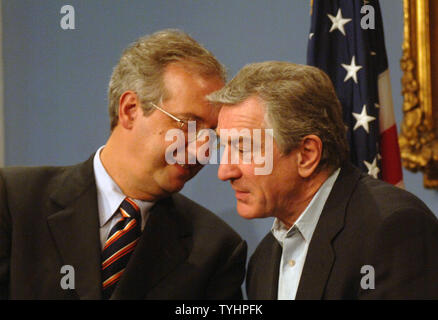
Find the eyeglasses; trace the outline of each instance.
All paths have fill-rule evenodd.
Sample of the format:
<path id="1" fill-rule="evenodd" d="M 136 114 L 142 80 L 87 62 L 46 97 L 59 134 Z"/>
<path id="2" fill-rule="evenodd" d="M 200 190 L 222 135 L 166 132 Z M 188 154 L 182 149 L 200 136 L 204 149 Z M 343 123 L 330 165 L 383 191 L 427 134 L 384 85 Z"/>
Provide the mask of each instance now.
<path id="1" fill-rule="evenodd" d="M 187 125 L 187 122 L 180 119 L 168 112 L 163 109 L 152 102 L 149 103 L 155 108 L 162 112 L 173 119 L 178 122 L 179 127 L 182 128 L 185 126 L 183 125 Z"/>
<path id="2" fill-rule="evenodd" d="M 188 121 L 187 121 L 180 119 L 162 108 L 158 106 L 152 102 L 149 103 L 155 108 L 168 116 L 177 122 L 180 129 L 181 128 L 182 129 L 185 125 L 188 130 Z M 203 139 L 204 137 L 200 130 L 197 129 L 196 134 L 197 135 L 189 134 L 185 133 L 186 138 L 188 143 Z"/>

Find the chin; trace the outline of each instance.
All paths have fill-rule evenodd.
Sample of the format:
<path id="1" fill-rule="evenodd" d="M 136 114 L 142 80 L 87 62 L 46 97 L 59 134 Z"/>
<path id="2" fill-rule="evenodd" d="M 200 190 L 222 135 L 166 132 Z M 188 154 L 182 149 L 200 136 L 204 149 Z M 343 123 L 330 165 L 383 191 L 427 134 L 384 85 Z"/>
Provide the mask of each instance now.
<path id="1" fill-rule="evenodd" d="M 174 180 L 172 185 L 168 185 L 163 188 L 167 193 L 172 194 L 178 192 L 182 190 L 184 186 L 186 181 L 178 181 L 180 183 L 175 183 L 176 181 Z"/>
<path id="2" fill-rule="evenodd" d="M 168 178 L 170 179 L 162 180 L 160 184 L 159 182 L 159 187 L 162 191 L 164 194 L 169 195 L 178 192 L 183 189 L 184 186 L 187 180 L 175 178 Z"/>
<path id="3" fill-rule="evenodd" d="M 266 217 L 260 209 L 251 205 L 243 203 L 238 200 L 237 203 L 237 208 L 236 208 L 238 213 L 242 218 L 250 220 L 251 219 L 264 218 Z"/>

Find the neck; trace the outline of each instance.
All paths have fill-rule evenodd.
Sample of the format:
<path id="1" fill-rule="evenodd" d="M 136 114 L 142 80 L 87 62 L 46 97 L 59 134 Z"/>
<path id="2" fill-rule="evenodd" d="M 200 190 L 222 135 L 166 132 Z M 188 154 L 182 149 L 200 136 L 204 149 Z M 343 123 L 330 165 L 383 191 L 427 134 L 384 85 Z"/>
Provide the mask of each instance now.
<path id="1" fill-rule="evenodd" d="M 312 200 L 315 195 L 330 175 L 330 171 L 325 170 L 318 173 L 318 174 L 307 179 L 303 179 L 298 190 L 294 190 L 294 196 L 289 197 L 283 212 L 279 213 L 279 214 L 275 216 L 289 228 L 294 224 L 305 210 Z"/>

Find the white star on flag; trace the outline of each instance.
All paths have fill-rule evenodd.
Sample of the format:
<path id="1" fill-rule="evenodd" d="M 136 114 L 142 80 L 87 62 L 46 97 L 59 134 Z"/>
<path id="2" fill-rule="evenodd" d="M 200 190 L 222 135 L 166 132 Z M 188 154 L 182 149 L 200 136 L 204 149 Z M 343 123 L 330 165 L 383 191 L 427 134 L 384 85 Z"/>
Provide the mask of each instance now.
<path id="1" fill-rule="evenodd" d="M 350 65 L 342 64 L 341 65 L 343 68 L 347 70 L 347 74 L 344 80 L 345 83 L 348 79 L 353 78 L 354 82 L 357 83 L 357 72 L 363 67 L 359 65 L 356 65 L 355 60 L 355 55 L 354 57 L 353 55 L 352 60 Z"/>
<path id="2" fill-rule="evenodd" d="M 342 16 L 341 10 L 339 7 L 336 17 L 330 14 L 327 14 L 332 23 L 331 29 L 328 31 L 331 32 L 337 29 L 345 36 L 346 34 L 345 35 L 344 25 L 352 20 L 353 19 L 344 19 Z"/>
<path id="3" fill-rule="evenodd" d="M 366 105 L 364 105 L 361 113 L 360 114 L 352 112 L 353 115 L 356 119 L 356 123 L 353 129 L 354 130 L 355 130 L 361 126 L 364 128 L 367 133 L 369 133 L 369 122 L 370 122 L 376 119 L 376 118 L 367 114 Z"/>
<path id="4" fill-rule="evenodd" d="M 364 161 L 364 163 L 368 170 L 368 174 L 372 176 L 376 179 L 378 179 L 378 175 L 380 171 L 380 170 L 377 165 L 377 160 L 375 157 L 372 163 L 371 163 Z"/>

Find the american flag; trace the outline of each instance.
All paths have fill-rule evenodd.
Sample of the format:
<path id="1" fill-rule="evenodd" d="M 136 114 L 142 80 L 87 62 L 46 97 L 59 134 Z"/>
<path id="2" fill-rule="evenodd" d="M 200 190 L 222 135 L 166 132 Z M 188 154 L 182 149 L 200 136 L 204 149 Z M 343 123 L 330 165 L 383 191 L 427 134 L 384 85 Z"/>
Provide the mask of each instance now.
<path id="1" fill-rule="evenodd" d="M 312 13 L 307 55 L 307 63 L 323 70 L 329 75 L 334 85 L 343 108 L 343 118 L 348 130 L 347 135 L 350 146 L 352 163 L 374 177 L 378 178 L 395 185 L 402 186 L 402 172 L 396 125 L 393 108 L 390 80 L 384 38 L 383 24 L 378 0 L 312 0 Z"/>

